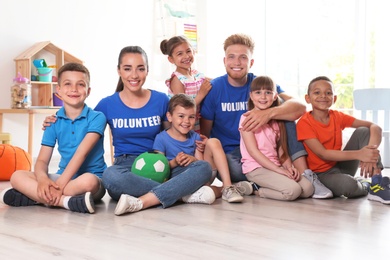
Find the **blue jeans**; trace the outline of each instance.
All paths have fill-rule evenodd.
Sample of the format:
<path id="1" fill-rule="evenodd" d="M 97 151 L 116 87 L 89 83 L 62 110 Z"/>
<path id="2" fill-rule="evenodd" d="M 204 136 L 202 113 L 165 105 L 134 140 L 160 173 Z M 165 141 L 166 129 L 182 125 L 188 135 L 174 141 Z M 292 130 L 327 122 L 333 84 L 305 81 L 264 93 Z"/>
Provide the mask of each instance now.
<path id="1" fill-rule="evenodd" d="M 303 143 L 297 140 L 296 125 L 294 121 L 285 121 L 285 125 L 287 137 L 288 150 L 291 160 L 293 161 L 302 156 L 307 156 L 307 153 L 303 145 Z"/>
<path id="2" fill-rule="evenodd" d="M 285 121 L 286 132 L 287 136 L 288 150 L 291 160 L 293 161 L 302 156 L 306 156 L 308 154 L 304 148 L 303 144 L 297 140 L 296 125 L 294 121 Z M 241 160 L 242 156 L 238 145 L 235 149 L 228 153 L 226 155 L 229 167 L 230 175 L 232 182 L 247 181 L 246 176 L 242 172 L 242 165 Z"/>
<path id="3" fill-rule="evenodd" d="M 196 161 L 185 167 L 177 167 L 171 170 L 171 177 L 168 181 L 161 183 L 139 176 L 131 172 L 131 167 L 137 156 L 121 156 L 116 158 L 114 164 L 106 169 L 103 174 L 103 184 L 111 197 L 115 200 L 119 200 L 121 194 L 127 194 L 132 196 L 139 197 L 149 192 L 154 193 L 161 203 L 163 208 L 169 207 L 184 196 L 185 196 L 194 192 L 210 180 L 212 172 L 210 164 L 205 161 Z"/>

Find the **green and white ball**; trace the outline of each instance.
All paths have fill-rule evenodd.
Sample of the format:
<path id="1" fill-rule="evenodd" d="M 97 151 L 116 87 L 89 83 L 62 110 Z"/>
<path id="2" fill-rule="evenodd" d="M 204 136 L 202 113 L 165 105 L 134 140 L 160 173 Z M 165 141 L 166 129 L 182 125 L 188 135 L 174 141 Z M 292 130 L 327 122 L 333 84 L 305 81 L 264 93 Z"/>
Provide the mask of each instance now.
<path id="1" fill-rule="evenodd" d="M 154 152 L 146 152 L 139 155 L 135 160 L 132 166 L 131 171 L 135 174 L 153 180 L 157 182 L 162 183 L 168 180 L 170 173 L 170 168 L 169 163 L 166 157 L 162 154 Z"/>

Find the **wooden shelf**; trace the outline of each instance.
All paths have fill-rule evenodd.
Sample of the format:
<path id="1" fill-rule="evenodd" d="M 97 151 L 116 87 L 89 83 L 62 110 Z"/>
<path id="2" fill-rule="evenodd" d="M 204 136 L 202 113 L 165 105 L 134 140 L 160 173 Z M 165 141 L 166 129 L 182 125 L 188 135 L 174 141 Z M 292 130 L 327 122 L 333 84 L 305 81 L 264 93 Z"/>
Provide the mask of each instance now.
<path id="1" fill-rule="evenodd" d="M 23 77 L 30 79 L 31 80 L 31 78 L 33 67 L 33 59 L 42 59 L 42 56 L 50 54 L 50 55 L 54 56 L 55 64 L 56 69 L 58 69 L 66 63 L 71 62 L 83 63 L 83 61 L 77 58 L 48 41 L 43 42 L 39 42 L 35 44 L 26 50 L 17 57 L 14 60 L 16 64 L 16 76 L 19 72 Z M 33 81 L 31 82 L 32 90 L 32 106 L 37 106 L 54 107 L 53 100 L 53 96 L 57 82 L 49 82 Z M 55 70 L 53 70 L 53 76 L 57 76 Z"/>

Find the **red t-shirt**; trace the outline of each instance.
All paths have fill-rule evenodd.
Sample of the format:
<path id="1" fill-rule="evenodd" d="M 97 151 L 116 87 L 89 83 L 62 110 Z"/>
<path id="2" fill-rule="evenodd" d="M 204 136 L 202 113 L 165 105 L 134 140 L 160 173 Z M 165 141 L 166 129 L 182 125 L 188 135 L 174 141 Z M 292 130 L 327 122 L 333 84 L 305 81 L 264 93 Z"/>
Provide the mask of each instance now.
<path id="1" fill-rule="evenodd" d="M 329 110 L 329 122 L 327 125 L 315 120 L 311 114 L 311 111 L 304 114 L 299 120 L 297 124 L 297 137 L 300 142 L 308 139 L 318 139 L 321 144 L 328 150 L 341 150 L 342 146 L 342 130 L 352 125 L 355 119 L 354 117 L 335 110 Z M 335 161 L 325 161 L 321 159 L 303 142 L 305 148 L 308 153 L 307 162 L 310 169 L 315 172 L 324 172 L 332 168 L 337 162 Z"/>

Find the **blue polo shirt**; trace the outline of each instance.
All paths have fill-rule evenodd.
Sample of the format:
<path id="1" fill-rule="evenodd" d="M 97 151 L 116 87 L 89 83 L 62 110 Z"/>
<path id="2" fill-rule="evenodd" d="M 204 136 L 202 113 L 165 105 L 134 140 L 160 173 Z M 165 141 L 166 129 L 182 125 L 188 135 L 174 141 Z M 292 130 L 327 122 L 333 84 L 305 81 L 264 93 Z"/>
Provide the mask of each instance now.
<path id="1" fill-rule="evenodd" d="M 79 145 L 85 137 L 87 133 L 98 133 L 101 137 L 92 149 L 78 171 L 73 177 L 74 178 L 86 172 L 94 173 L 101 178 L 103 171 L 107 168 L 104 158 L 104 133 L 106 125 L 106 119 L 103 113 L 93 110 L 86 105 L 85 105 L 81 114 L 73 121 L 66 116 L 64 106 L 57 113 L 57 121 L 45 130 L 42 139 L 41 145 L 52 147 L 54 148 L 57 143 L 59 153 L 61 157 L 57 174 L 62 174 L 64 170 L 74 155 Z"/>

